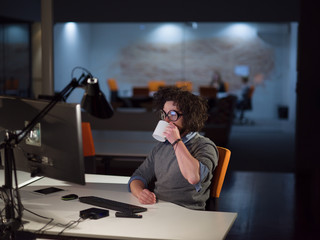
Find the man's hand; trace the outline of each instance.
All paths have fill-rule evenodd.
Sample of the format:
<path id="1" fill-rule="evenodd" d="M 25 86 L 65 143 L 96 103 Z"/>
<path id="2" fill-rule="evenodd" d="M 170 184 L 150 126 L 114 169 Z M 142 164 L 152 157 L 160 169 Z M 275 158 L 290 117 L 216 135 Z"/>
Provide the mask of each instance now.
<path id="1" fill-rule="evenodd" d="M 156 195 L 152 192 L 147 189 L 143 189 L 138 195 L 138 199 L 141 204 L 155 204 L 156 202 Z"/>
<path id="2" fill-rule="evenodd" d="M 152 192 L 145 188 L 144 187 L 144 183 L 140 180 L 133 180 L 130 184 L 130 188 L 133 195 L 138 199 L 141 204 L 155 204 L 156 202 L 156 195 Z"/>
<path id="3" fill-rule="evenodd" d="M 178 128 L 174 123 L 170 122 L 163 133 L 166 138 L 171 144 L 178 139 L 182 138 L 180 137 L 180 133 Z"/>

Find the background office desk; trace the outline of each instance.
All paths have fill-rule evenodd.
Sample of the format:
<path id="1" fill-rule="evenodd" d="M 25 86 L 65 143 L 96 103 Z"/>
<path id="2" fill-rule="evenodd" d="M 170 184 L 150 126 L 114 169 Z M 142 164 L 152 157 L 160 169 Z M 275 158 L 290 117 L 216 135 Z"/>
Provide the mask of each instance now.
<path id="1" fill-rule="evenodd" d="M 219 239 L 223 239 L 226 235 L 231 227 L 238 213 L 198 211 L 191 210 L 160 200 L 158 204 L 152 205 L 143 205 L 149 208 L 147 212 L 142 213 L 143 219 L 119 218 L 115 218 L 115 211 L 110 210 L 110 216 L 97 220 L 86 220 L 74 228 L 66 230 L 62 235 L 87 238 L 114 239 Z M 84 186 L 69 184 L 51 179 L 44 178 L 20 190 L 22 198 L 22 202 L 25 208 L 48 218 L 54 218 L 54 223 L 61 223 L 65 224 L 70 221 L 79 219 L 79 211 L 92 207 L 92 206 L 81 203 L 77 200 L 65 201 L 60 200 L 61 196 L 71 193 L 75 193 L 79 196 L 94 195 L 128 203 L 139 205 L 138 200 L 129 193 L 127 189 L 127 185 L 128 177 L 100 175 L 86 175 L 86 180 L 87 184 Z M 34 232 L 44 227 L 48 220 L 33 215 L 28 212 L 24 211 L 24 220 L 30 221 L 24 227 L 25 230 Z M 57 186 L 65 190 L 64 191 L 44 196 L 32 192 L 48 186 Z M 56 226 L 47 230 L 45 234 L 52 235 L 57 235 L 63 228 Z"/>
<path id="2" fill-rule="evenodd" d="M 144 160 L 158 142 L 152 136 L 152 131 L 142 131 L 108 130 L 93 130 L 92 133 L 94 141 L 96 155 L 94 163 L 91 163 L 90 168 L 91 169 L 90 173 L 94 173 L 118 175 L 123 175 L 130 176 L 133 172 Z"/>
<path id="3" fill-rule="evenodd" d="M 92 132 L 96 153 L 96 155 L 116 157 L 136 157 L 145 158 L 152 149 L 152 148 L 159 142 L 152 137 L 152 131 L 132 131 L 110 130 L 93 130 Z"/>

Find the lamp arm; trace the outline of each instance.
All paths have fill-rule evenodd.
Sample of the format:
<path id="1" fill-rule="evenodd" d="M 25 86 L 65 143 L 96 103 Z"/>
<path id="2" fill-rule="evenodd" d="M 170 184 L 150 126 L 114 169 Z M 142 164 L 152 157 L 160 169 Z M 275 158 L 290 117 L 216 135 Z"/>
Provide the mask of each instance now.
<path id="1" fill-rule="evenodd" d="M 76 88 L 82 85 L 80 83 L 83 78 L 87 79 L 90 76 L 82 74 L 79 78 L 80 79 L 73 78 L 69 84 L 48 103 L 45 108 L 41 110 L 35 118 L 29 122 L 27 126 L 26 126 L 17 134 L 13 134 L 10 140 L 10 141 L 14 140 L 14 144 L 19 144 L 24 138 L 36 125 L 44 116 L 46 116 L 49 111 L 60 101 L 66 96 L 69 96 L 72 91 Z"/>

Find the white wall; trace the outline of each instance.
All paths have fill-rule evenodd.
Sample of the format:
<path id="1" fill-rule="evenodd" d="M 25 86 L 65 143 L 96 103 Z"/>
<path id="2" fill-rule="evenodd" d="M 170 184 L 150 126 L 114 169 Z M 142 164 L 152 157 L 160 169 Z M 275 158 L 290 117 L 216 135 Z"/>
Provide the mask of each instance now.
<path id="1" fill-rule="evenodd" d="M 179 23 L 171 24 L 171 30 L 168 23 L 83 23 L 74 25 L 74 38 L 70 38 L 70 33 L 67 29 L 66 24 L 56 24 L 54 28 L 54 40 L 55 91 L 60 91 L 71 79 L 71 71 L 76 66 L 81 66 L 86 68 L 100 80 L 100 87 L 108 97 L 109 90 L 106 84 L 106 79 L 116 77 L 121 94 L 130 94 L 132 86 L 146 85 L 148 80 L 164 78 L 169 84 L 182 79 L 193 81 L 196 92 L 198 85 L 209 84 L 213 68 L 219 68 L 226 81 L 229 81 L 237 89 L 239 78 L 233 72 L 235 65 L 248 64 L 252 73 L 251 78 L 256 86 L 253 101 L 253 111 L 248 116 L 255 118 L 278 119 L 278 114 L 277 110 L 279 105 L 289 106 L 289 121 L 294 121 L 295 117 L 296 52 L 297 46 L 297 23 L 272 24 L 260 23 L 253 23 L 247 24 L 253 31 L 252 36 L 256 39 L 245 48 L 241 48 L 251 33 L 238 35 L 224 45 L 225 49 L 221 49 L 221 39 L 232 39 L 226 37 L 233 23 L 199 23 L 197 28 L 192 28 L 191 24 Z M 254 73 L 265 73 L 263 80 L 259 82 L 254 80 Z M 81 93 L 74 93 L 68 101 L 79 101 Z M 253 49 L 259 42 L 258 51 Z M 228 43 L 233 52 L 228 51 Z M 202 44 L 211 44 L 208 47 Z"/>
<path id="2" fill-rule="evenodd" d="M 91 28 L 90 24 L 81 24 L 81 25 L 73 23 L 69 23 L 67 24 L 56 24 L 54 28 L 54 88 L 55 92 L 61 91 L 72 79 L 74 77 L 79 78 L 82 72 L 83 71 L 76 70 L 73 76 L 71 76 L 73 69 L 78 66 L 82 67 L 89 68 L 89 64 L 93 61 L 90 59 L 91 43 L 92 40 L 91 35 Z M 76 89 L 70 96 L 68 99 L 69 102 L 80 102 L 79 98 L 83 93 L 83 89 Z"/>

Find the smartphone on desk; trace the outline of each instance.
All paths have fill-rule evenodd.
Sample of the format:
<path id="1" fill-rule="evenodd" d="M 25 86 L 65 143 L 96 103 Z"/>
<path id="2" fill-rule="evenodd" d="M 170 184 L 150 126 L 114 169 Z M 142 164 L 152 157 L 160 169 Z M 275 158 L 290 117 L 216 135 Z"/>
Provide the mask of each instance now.
<path id="1" fill-rule="evenodd" d="M 53 187 L 46 187 L 48 188 L 38 189 L 40 190 L 36 190 L 33 192 L 38 193 L 44 195 L 46 195 L 61 191 L 65 191 L 64 190 L 59 188 Z"/>
<path id="2" fill-rule="evenodd" d="M 131 213 L 133 214 L 121 212 L 116 212 L 115 215 L 116 217 L 125 218 L 142 218 L 142 215 L 138 214 Z"/>

